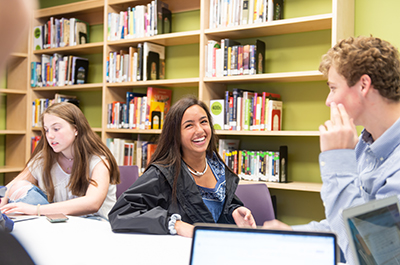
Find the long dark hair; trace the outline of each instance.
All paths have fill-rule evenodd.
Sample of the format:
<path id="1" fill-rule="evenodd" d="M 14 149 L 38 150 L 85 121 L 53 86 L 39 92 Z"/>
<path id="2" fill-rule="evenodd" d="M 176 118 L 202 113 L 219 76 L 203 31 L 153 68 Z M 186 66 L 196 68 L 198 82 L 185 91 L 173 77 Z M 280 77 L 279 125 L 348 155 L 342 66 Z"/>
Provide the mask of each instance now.
<path id="1" fill-rule="evenodd" d="M 213 153 L 218 155 L 217 144 L 218 139 L 214 131 L 211 115 L 206 104 L 194 97 L 185 97 L 176 102 L 171 108 L 166 116 L 160 137 L 159 138 L 157 147 L 148 164 L 147 168 L 152 164 L 156 164 L 165 167 L 171 167 L 174 173 L 173 198 L 176 198 L 176 188 L 181 166 L 182 151 L 181 148 L 181 128 L 182 118 L 186 110 L 192 106 L 197 105 L 205 110 L 211 129 L 211 135 L 209 145 L 206 152 L 208 157 L 212 157 Z"/>
<path id="2" fill-rule="evenodd" d="M 104 160 L 103 162 L 109 171 L 111 184 L 118 184 L 120 180 L 119 175 L 119 169 L 115 159 L 105 144 L 101 140 L 99 136 L 92 130 L 86 118 L 79 108 L 73 104 L 65 102 L 63 103 L 57 103 L 52 105 L 45 110 L 41 116 L 42 126 L 42 136 L 30 159 L 27 164 L 31 161 L 43 160 L 43 179 L 49 201 L 53 201 L 54 195 L 54 186 L 50 172 L 53 165 L 56 161 L 57 155 L 49 145 L 45 136 L 46 135 L 43 123 L 43 118 L 45 114 L 54 115 L 68 122 L 71 126 L 75 127 L 78 133 L 73 143 L 74 157 L 72 172 L 68 186 L 73 195 L 80 196 L 85 195 L 89 184 L 98 185 L 93 179 L 91 179 L 89 173 L 90 159 L 92 155 L 104 156 L 107 163 Z"/>

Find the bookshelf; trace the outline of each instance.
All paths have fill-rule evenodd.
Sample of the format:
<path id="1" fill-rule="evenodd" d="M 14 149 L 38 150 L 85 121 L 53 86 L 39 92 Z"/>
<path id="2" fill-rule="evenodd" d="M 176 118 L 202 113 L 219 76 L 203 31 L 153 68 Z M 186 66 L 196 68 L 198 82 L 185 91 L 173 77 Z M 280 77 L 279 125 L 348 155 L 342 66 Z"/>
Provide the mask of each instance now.
<path id="1" fill-rule="evenodd" d="M 224 92 L 236 87 L 281 94 L 284 102 L 284 116 L 283 131 L 264 132 L 246 131 L 216 131 L 221 138 L 239 138 L 241 142 L 241 149 L 276 148 L 280 145 L 289 145 L 289 183 L 265 183 L 273 192 L 284 198 L 280 201 L 286 204 L 282 207 L 278 205 L 282 215 L 301 214 L 297 207 L 305 209 L 301 202 L 312 200 L 318 200 L 321 187 L 318 164 L 319 142 L 317 127 L 330 117 L 328 108 L 324 109 L 324 103 L 327 90 L 324 77 L 318 70 L 320 56 L 339 39 L 353 35 L 354 23 L 354 0 L 321 0 L 317 6 L 309 8 L 310 0 L 285 0 L 285 19 L 259 24 L 244 25 L 226 28 L 209 29 L 209 0 L 184 1 L 180 0 L 166 0 L 173 15 L 172 33 L 141 38 L 111 41 L 107 40 L 107 13 L 125 10 L 130 6 L 147 3 L 150 1 L 118 0 L 86 0 L 72 3 L 36 10 L 32 27 L 43 23 L 50 17 L 75 17 L 88 22 L 95 33 L 88 44 L 76 46 L 35 51 L 31 47 L 14 54 L 18 66 L 14 72 L 26 73 L 26 80 L 18 80 L 24 84 L 20 86 L 9 85 L 5 88 L 0 88 L 0 94 L 7 94 L 7 119 L 12 118 L 16 115 L 11 107 L 18 102 L 24 111 L 23 123 L 12 123 L 0 129 L 0 136 L 5 136 L 5 141 L 20 145 L 17 152 L 11 152 L 9 146 L 6 146 L 6 165 L 0 168 L 0 173 L 12 174 L 16 175 L 22 168 L 30 153 L 30 137 L 40 134 L 40 129 L 31 127 L 31 111 L 29 107 L 33 99 L 41 97 L 52 97 L 58 92 L 77 95 L 81 102 L 83 111 L 95 131 L 100 134 L 104 142 L 109 138 L 139 139 L 144 140 L 160 134 L 160 130 L 107 129 L 107 104 L 113 101 L 124 101 L 126 92 L 130 91 L 143 93 L 149 85 L 173 89 L 172 104 L 186 94 L 195 94 L 208 105 L 210 100 L 223 98 Z M 205 46 L 208 40 L 217 40 L 227 38 L 250 42 L 258 38 L 266 40 L 266 58 L 265 73 L 251 76 L 232 76 L 216 78 L 205 77 Z M 106 83 L 106 56 L 111 51 L 119 51 L 146 41 L 166 46 L 166 80 L 159 80 L 117 83 Z M 95 57 L 88 84 L 61 87 L 29 88 L 29 65 L 31 61 L 39 61 L 42 54 L 56 53 Z M 287 217 L 282 220 L 290 223 L 303 222 L 303 220 Z M 320 205 L 317 216 L 323 216 L 322 202 L 316 201 L 316 205 Z M 298 116 L 296 112 L 303 113 L 311 112 L 310 116 Z M 290 201 L 298 197 L 300 199 L 291 205 Z M 16 154 L 25 154 L 24 159 Z M 240 181 L 244 186 L 249 181 Z M 308 8 L 297 8 L 300 4 Z M 10 77 L 16 74 L 10 73 Z"/>
<path id="2" fill-rule="evenodd" d="M 27 38 L 21 42 L 21 46 L 16 48 L 8 62 L 5 72 L 2 76 L 0 88 L 0 107 L 4 113 L 4 118 L 0 123 L 0 145 L 4 146 L 4 163 L 0 162 L 0 176 L 2 176 L 4 182 L 10 181 L 22 170 L 29 155 L 27 151 L 29 147 L 29 140 L 27 136 L 27 130 L 26 126 L 29 113 L 28 89 L 29 81 L 29 59 L 28 46 L 29 40 Z"/>

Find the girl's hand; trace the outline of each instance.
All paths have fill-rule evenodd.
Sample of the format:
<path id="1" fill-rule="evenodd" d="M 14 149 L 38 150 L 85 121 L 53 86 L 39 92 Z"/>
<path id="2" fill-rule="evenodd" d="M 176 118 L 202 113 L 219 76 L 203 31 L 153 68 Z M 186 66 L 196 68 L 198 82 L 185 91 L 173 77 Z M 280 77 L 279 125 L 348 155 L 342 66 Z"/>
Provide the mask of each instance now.
<path id="1" fill-rule="evenodd" d="M 193 232 L 194 226 L 188 223 L 178 220 L 175 224 L 175 230 L 176 230 L 178 235 L 185 237 L 193 238 Z"/>
<path id="2" fill-rule="evenodd" d="M 36 215 L 38 214 L 36 205 L 32 205 L 20 202 L 16 202 L 18 203 L 9 203 L 1 207 L 1 212 L 5 214 L 14 213 L 21 213 L 31 215 Z"/>
<path id="3" fill-rule="evenodd" d="M 248 227 L 257 228 L 256 223 L 253 216 L 248 208 L 242 206 L 237 208 L 233 211 L 232 215 L 235 221 L 235 222 L 238 226 L 239 227 Z"/>

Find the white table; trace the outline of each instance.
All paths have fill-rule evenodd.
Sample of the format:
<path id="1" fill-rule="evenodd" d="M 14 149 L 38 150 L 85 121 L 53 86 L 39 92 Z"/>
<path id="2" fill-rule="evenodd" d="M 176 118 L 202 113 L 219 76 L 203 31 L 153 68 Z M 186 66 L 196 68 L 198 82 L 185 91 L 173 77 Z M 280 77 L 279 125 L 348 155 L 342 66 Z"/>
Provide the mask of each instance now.
<path id="1" fill-rule="evenodd" d="M 51 223 L 47 221 L 45 217 L 15 223 L 13 234 L 25 248 L 36 264 L 42 265 L 51 264 L 63 265 L 86 264 L 163 264 L 185 265 L 189 264 L 191 239 L 179 236 L 134 234 L 124 233 L 113 233 L 108 222 L 99 221 L 77 217 L 73 217 L 69 216 L 69 220 L 64 223 Z"/>

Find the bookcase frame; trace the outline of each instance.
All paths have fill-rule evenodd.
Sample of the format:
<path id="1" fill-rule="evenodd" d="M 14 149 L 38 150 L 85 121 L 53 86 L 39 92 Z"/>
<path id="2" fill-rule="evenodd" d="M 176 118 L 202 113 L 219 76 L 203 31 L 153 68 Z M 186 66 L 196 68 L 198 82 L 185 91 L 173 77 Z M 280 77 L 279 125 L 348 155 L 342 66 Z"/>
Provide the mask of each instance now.
<path id="1" fill-rule="evenodd" d="M 4 130 L 0 130 L 0 134 L 4 139 L 5 151 L 4 149 L 5 158 L 4 165 L 0 166 L 0 174 L 4 174 L 4 181 L 9 182 L 22 170 L 29 156 L 30 139 L 28 139 L 27 126 L 28 118 L 30 114 L 29 107 L 30 105 L 28 89 L 29 83 L 29 68 L 30 70 L 28 47 L 30 44 L 30 40 L 28 37 L 23 39 L 20 45 L 11 55 L 6 68 L 4 77 L 7 81 L 4 81 L 6 87 L 0 87 L 0 95 L 5 97 L 5 110 L 6 118 Z"/>
<path id="2" fill-rule="evenodd" d="M 32 39 L 27 42 L 28 48 L 19 53 L 13 55 L 17 61 L 24 61 L 9 74 L 10 81 L 17 75 L 20 83 L 10 86 L 6 89 L 0 89 L 0 93 L 7 94 L 7 121 L 15 120 L 22 121 L 7 123 L 6 131 L 0 131 L 2 135 L 6 134 L 7 142 L 11 142 L 6 147 L 6 166 L 0 168 L 0 173 L 8 174 L 7 181 L 17 174 L 23 167 L 30 154 L 30 137 L 40 134 L 40 129 L 31 127 L 31 119 L 32 111 L 30 107 L 32 100 L 38 97 L 52 97 L 56 92 L 75 91 L 96 91 L 102 94 L 101 113 L 101 128 L 94 128 L 101 136 L 104 142 L 109 138 L 118 137 L 122 138 L 143 137 L 149 137 L 160 134 L 160 130 L 107 129 L 107 104 L 115 100 L 124 101 L 126 91 L 143 92 L 147 86 L 158 86 L 178 90 L 187 87 L 197 87 L 198 97 L 209 105 L 209 100 L 223 98 L 223 94 L 228 85 L 245 83 L 296 82 L 323 81 L 325 77 L 317 70 L 290 72 L 268 73 L 255 75 L 214 77 L 205 77 L 205 47 L 208 40 L 219 40 L 223 38 L 243 38 L 244 33 L 248 38 L 307 32 L 321 30 L 331 30 L 331 45 L 334 45 L 339 39 L 354 35 L 354 0 L 332 0 L 332 13 L 295 18 L 291 18 L 259 24 L 244 25 L 226 28 L 208 29 L 210 0 L 196 0 L 192 1 L 178 0 L 166 0 L 172 13 L 200 10 L 199 30 L 177 32 L 150 37 L 112 41 L 107 41 L 107 13 L 125 10 L 129 6 L 148 3 L 149 0 L 87 0 L 79 2 L 42 9 L 35 11 L 31 31 L 33 27 L 43 23 L 50 17 L 75 17 L 88 22 L 92 25 L 104 24 L 103 41 L 76 46 L 33 51 L 31 43 Z M 197 77 L 120 83 L 106 83 L 106 65 L 107 55 L 110 51 L 124 49 L 146 41 L 169 46 L 192 44 L 199 44 L 199 73 Z M 103 63 L 102 82 L 60 87 L 29 88 L 30 77 L 29 70 L 31 61 L 40 61 L 40 54 L 52 54 L 56 52 L 63 54 L 85 55 L 95 53 L 102 53 Z M 233 137 L 250 137 L 255 136 L 269 139 L 277 136 L 282 137 L 319 137 L 319 131 L 217 131 L 217 135 Z M 272 189 L 318 193 L 321 188 L 321 183 L 296 182 L 286 183 L 267 183 L 268 187 Z M 241 181 L 242 184 L 253 183 L 248 181 Z"/>

